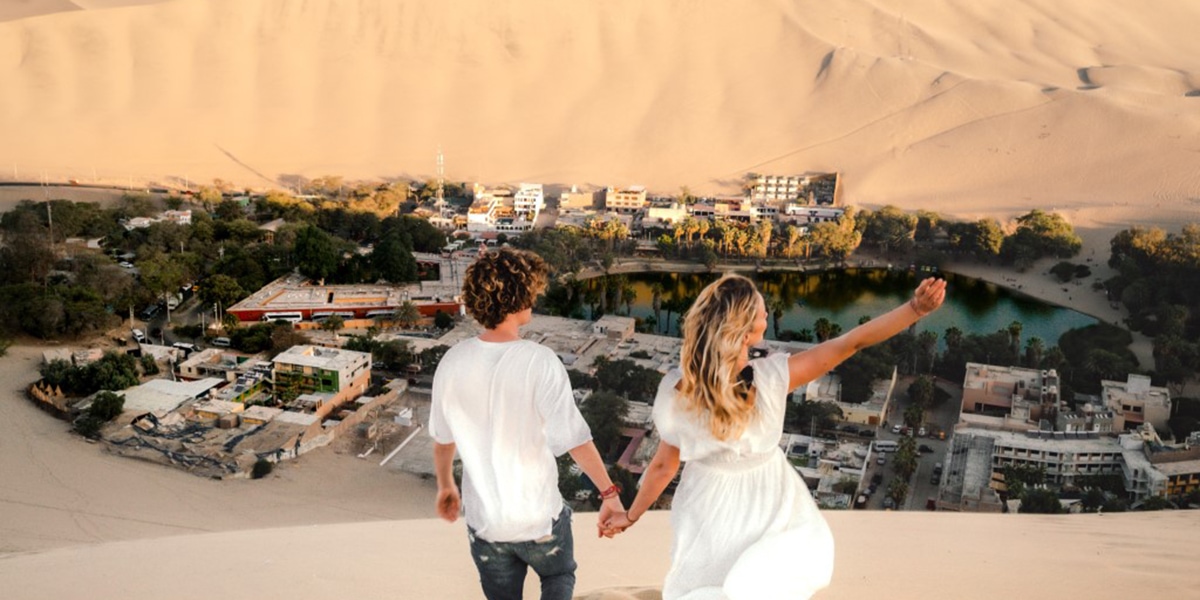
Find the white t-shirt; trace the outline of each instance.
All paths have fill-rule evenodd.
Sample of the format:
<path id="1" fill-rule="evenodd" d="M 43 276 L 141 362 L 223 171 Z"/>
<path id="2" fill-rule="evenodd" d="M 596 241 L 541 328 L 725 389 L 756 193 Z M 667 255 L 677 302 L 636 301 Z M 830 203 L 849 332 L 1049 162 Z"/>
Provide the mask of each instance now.
<path id="1" fill-rule="evenodd" d="M 549 536 L 553 520 L 562 511 L 562 499 L 557 484 L 557 466 L 555 457 L 591 440 L 591 432 L 574 402 L 565 367 L 551 349 L 526 340 L 498 343 L 472 338 L 460 342 L 446 352 L 434 376 L 429 434 L 437 443 L 454 444 L 463 463 L 462 495 L 467 524 L 483 539 L 494 542 L 527 541 Z"/>

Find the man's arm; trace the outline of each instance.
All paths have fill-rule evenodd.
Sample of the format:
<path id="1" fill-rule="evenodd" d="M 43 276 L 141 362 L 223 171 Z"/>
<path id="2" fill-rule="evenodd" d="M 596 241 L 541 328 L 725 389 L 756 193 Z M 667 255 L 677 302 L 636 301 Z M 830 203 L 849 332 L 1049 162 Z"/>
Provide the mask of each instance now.
<path id="1" fill-rule="evenodd" d="M 437 493 L 436 506 L 439 516 L 445 520 L 452 523 L 456 521 L 460 510 L 461 502 L 458 488 L 454 480 L 453 471 L 453 461 L 456 451 L 456 444 L 443 444 L 434 442 L 434 465 L 438 489 Z"/>
<path id="2" fill-rule="evenodd" d="M 597 488 L 602 491 L 611 488 L 613 483 L 593 442 L 590 440 L 568 451 L 571 456 Z M 598 518 L 598 524 L 601 526 L 613 516 L 625 511 L 618 494 L 612 496 L 603 500 Z"/>

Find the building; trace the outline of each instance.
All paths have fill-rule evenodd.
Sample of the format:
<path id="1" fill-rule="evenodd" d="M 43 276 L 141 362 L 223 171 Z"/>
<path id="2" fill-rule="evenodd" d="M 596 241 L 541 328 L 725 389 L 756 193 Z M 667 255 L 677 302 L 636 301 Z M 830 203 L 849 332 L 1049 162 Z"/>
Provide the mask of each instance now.
<path id="1" fill-rule="evenodd" d="M 985 419 L 966 418 L 966 415 L 979 415 L 991 418 L 990 426 L 1000 426 L 1014 430 L 1025 430 L 1043 423 L 1045 429 L 1053 429 L 1059 410 L 1059 379 L 1056 371 L 967 363 L 963 386 L 963 394 L 961 411 L 966 421 L 981 422 Z"/>
<path id="2" fill-rule="evenodd" d="M 643 186 L 633 186 L 626 188 L 607 188 L 605 194 L 605 210 L 626 213 L 640 212 L 647 204 L 647 192 Z"/>
<path id="3" fill-rule="evenodd" d="M 250 369 L 253 364 L 252 357 L 217 348 L 208 348 L 192 354 L 178 365 L 177 370 L 180 377 L 185 379 L 192 380 L 207 378 L 217 378 L 231 382 L 235 381 L 240 374 Z"/>
<path id="4" fill-rule="evenodd" d="M 335 315 L 348 319 L 390 318 L 404 302 L 413 302 L 423 316 L 432 317 L 440 310 L 449 314 L 459 314 L 462 306 L 454 298 L 428 295 L 422 292 L 420 285 L 326 285 L 315 283 L 300 275 L 292 274 L 277 279 L 226 310 L 243 322 L 284 320 L 295 323 L 304 320 L 320 320 Z"/>
<path id="5" fill-rule="evenodd" d="M 797 176 L 760 175 L 753 182 L 751 193 L 751 198 L 757 201 L 794 201 L 800 198 L 807 185 L 807 177 Z"/>
<path id="6" fill-rule="evenodd" d="M 998 513 L 1003 512 L 1004 508 L 997 488 L 1003 488 L 994 483 L 992 467 L 995 439 L 986 435 L 978 435 L 970 431 L 963 431 L 955 434 L 951 440 L 936 502 L 937 509 L 946 511 Z"/>
<path id="7" fill-rule="evenodd" d="M 520 183 L 516 190 L 503 186 L 491 188 L 477 183 L 474 186 L 474 201 L 468 210 L 467 221 L 467 231 L 478 233 L 494 231 L 499 232 L 519 233 L 532 229 L 538 216 L 545 207 L 543 184 Z"/>
<path id="8" fill-rule="evenodd" d="M 211 390 L 224 383 L 222 379 L 206 378 L 196 381 L 184 381 L 178 382 L 165 379 L 154 379 L 117 393 L 124 398 L 123 412 L 137 414 L 152 412 L 160 413 L 174 411 L 186 402 L 207 398 Z"/>
<path id="9" fill-rule="evenodd" d="M 649 207 L 642 226 L 646 227 L 648 222 L 661 225 L 665 227 L 677 225 L 686 219 L 689 215 L 687 207 L 681 204 L 673 202 L 668 203 L 652 202 Z"/>
<path id="10" fill-rule="evenodd" d="M 630 339 L 633 335 L 635 331 L 636 320 L 634 318 L 615 315 L 604 315 L 592 324 L 592 330 L 593 334 L 604 336 L 612 340 L 620 341 Z"/>
<path id="11" fill-rule="evenodd" d="M 569 191 L 565 191 L 560 194 L 559 211 L 590 211 L 599 209 L 603 207 L 603 200 L 599 191 L 579 192 L 577 186 L 573 185 Z"/>
<path id="12" fill-rule="evenodd" d="M 369 385 L 371 370 L 371 357 L 369 353 L 307 345 L 291 347 L 274 358 L 273 381 L 277 398 L 292 391 L 297 395 L 319 393 L 329 393 L 328 400 L 319 407 L 324 409 L 321 415 L 328 413 L 338 406 L 363 394 Z"/>
<path id="13" fill-rule="evenodd" d="M 1125 382 L 1103 380 L 1101 395 L 1103 405 L 1114 413 L 1113 428 L 1117 431 L 1128 431 L 1136 429 L 1144 423 L 1151 423 L 1156 430 L 1169 431 L 1168 422 L 1171 406 L 1169 391 L 1164 387 L 1152 387 L 1150 377 L 1143 375 L 1129 374 Z"/>
<path id="14" fill-rule="evenodd" d="M 898 370 L 894 366 L 891 378 L 878 380 L 872 383 L 871 395 L 865 402 L 857 403 L 846 402 L 839 399 L 837 403 L 843 414 L 843 421 L 874 426 L 878 426 L 887 420 L 888 411 L 895 392 L 898 375 Z"/>
<path id="15" fill-rule="evenodd" d="M 801 176 L 759 175 L 751 182 L 750 199 L 760 202 L 796 202 L 807 205 L 838 205 L 839 185 L 839 176 L 835 173 Z"/>

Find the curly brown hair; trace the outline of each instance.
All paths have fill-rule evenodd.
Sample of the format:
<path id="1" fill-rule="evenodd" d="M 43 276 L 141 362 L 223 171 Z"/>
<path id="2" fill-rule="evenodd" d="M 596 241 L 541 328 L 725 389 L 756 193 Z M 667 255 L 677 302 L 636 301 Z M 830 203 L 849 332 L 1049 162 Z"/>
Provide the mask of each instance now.
<path id="1" fill-rule="evenodd" d="M 548 280 L 548 266 L 541 257 L 531 252 L 506 248 L 484 253 L 466 271 L 463 289 L 463 300 L 467 312 L 487 329 L 493 329 L 505 320 L 508 315 L 522 311 L 533 306 L 535 299 L 545 290 Z"/>

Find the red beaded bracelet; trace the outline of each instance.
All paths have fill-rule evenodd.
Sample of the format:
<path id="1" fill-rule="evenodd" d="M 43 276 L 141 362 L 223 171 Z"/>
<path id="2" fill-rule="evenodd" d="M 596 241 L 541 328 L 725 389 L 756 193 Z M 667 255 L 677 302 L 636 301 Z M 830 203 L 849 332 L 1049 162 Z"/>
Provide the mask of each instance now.
<path id="1" fill-rule="evenodd" d="M 615 483 L 608 488 L 600 492 L 600 496 L 602 500 L 606 500 L 612 498 L 617 497 L 621 490 Z"/>

